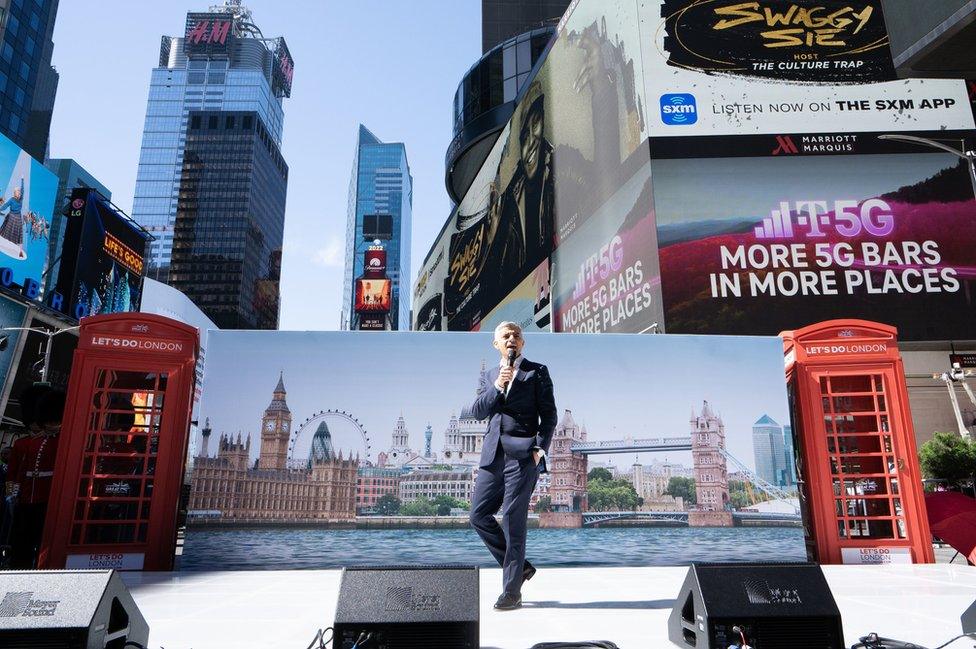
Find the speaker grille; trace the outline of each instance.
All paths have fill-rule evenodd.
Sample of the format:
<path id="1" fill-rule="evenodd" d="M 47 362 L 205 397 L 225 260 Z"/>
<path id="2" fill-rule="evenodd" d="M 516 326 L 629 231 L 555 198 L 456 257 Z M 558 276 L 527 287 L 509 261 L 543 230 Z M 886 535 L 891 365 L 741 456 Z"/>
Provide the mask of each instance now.
<path id="1" fill-rule="evenodd" d="M 37 630 L 17 630 L 0 632 L 0 646 L 4 649 L 85 649 L 87 644 L 84 631 L 70 631 L 51 629 L 39 629 Z"/>
<path id="2" fill-rule="evenodd" d="M 759 646 L 766 647 L 789 647 L 793 649 L 835 649 L 843 646 L 843 639 L 837 636 L 836 628 L 832 628 L 829 620 L 779 619 L 765 619 L 757 623 L 759 633 L 756 639 Z"/>

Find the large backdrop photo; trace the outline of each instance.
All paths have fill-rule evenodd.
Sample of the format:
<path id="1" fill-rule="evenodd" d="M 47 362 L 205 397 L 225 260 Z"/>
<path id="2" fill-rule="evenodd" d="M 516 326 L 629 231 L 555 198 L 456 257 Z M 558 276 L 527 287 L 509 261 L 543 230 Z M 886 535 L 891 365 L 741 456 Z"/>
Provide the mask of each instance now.
<path id="1" fill-rule="evenodd" d="M 467 519 L 486 424 L 470 415 L 482 372 L 500 361 L 490 333 L 401 333 L 365 335 L 348 332 L 272 332 L 212 331 L 200 415 L 205 424 L 188 470 L 192 486 L 186 541 L 180 561 L 181 570 L 247 570 L 457 562 L 488 566 L 494 563 Z M 806 560 L 780 339 L 771 337 L 577 335 L 526 335 L 525 357 L 548 366 L 554 382 L 558 419 L 548 464 L 533 494 L 528 546 L 531 560 L 538 565 L 675 565 L 698 561 Z"/>

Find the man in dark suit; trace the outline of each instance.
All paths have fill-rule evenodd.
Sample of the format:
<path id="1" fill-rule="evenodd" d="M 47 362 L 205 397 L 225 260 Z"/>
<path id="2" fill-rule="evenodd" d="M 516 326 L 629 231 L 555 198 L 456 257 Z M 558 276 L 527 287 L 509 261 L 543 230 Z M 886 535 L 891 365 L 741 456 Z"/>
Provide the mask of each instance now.
<path id="1" fill-rule="evenodd" d="M 488 420 L 470 514 L 471 523 L 503 570 L 503 592 L 494 606 L 498 610 L 512 610 L 521 607 L 521 584 L 535 574 L 535 568 L 525 559 L 527 522 L 530 499 L 540 472 L 546 471 L 546 456 L 557 421 L 552 382 L 546 367 L 523 358 L 521 354 L 524 342 L 520 325 L 505 321 L 495 329 L 493 346 L 500 352 L 500 365 L 485 372 L 472 411 L 475 418 Z M 500 508 L 503 513 L 501 527 L 493 517 Z"/>

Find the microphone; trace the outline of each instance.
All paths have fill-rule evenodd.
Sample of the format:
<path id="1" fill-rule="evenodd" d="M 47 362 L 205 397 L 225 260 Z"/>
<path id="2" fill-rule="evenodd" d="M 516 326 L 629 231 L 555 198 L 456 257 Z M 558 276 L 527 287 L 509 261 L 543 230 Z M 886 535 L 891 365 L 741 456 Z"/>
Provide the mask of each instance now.
<path id="1" fill-rule="evenodd" d="M 516 350 L 513 348 L 509 348 L 507 354 L 508 367 L 514 367 L 514 363 L 516 358 Z M 507 390 L 508 385 L 508 381 L 504 385 Z"/>

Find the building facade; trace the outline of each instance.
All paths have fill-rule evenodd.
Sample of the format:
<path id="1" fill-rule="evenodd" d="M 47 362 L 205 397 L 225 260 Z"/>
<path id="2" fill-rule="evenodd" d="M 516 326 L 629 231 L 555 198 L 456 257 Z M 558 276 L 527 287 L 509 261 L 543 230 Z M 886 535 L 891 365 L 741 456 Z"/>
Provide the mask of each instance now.
<path id="1" fill-rule="evenodd" d="M 391 495 L 399 498 L 399 485 L 404 473 L 403 469 L 379 467 L 360 467 L 357 475 L 356 498 L 356 508 L 357 514 L 368 514 L 375 513 L 375 508 L 378 500 L 384 496 Z"/>
<path id="2" fill-rule="evenodd" d="M 52 218 L 50 236 L 48 244 L 48 267 L 45 279 L 45 295 L 57 284 L 67 219 L 63 212 L 73 189 L 80 187 L 95 189 L 107 199 L 111 201 L 111 191 L 73 159 L 48 159 L 45 163 L 46 167 L 58 176 L 58 188 Z"/>
<path id="3" fill-rule="evenodd" d="M 406 475 L 400 480 L 399 489 L 399 495 L 401 502 L 406 503 L 421 499 L 433 500 L 439 496 L 447 496 L 470 503 L 472 499 L 474 487 L 474 472 L 470 470 L 438 471 L 428 470 L 418 470 Z"/>
<path id="4" fill-rule="evenodd" d="M 279 288 L 288 170 L 275 139 L 256 111 L 190 111 L 184 147 L 168 283 L 188 296 L 222 329 L 277 329 L 280 303 Z"/>
<path id="5" fill-rule="evenodd" d="M 340 329 L 381 328 L 391 330 L 410 330 L 410 261 L 412 206 L 412 182 L 405 147 L 402 143 L 385 143 L 360 124 L 356 145 L 348 196 L 343 295 Z M 389 282 L 388 307 L 370 314 L 382 325 L 367 327 L 363 317 L 361 288 L 357 291 L 357 284 L 366 272 L 367 251 L 371 248 L 385 251 L 385 276 L 380 282 Z"/>
<path id="6" fill-rule="evenodd" d="M 570 0 L 482 0 L 482 51 L 487 52 L 500 43 L 512 37 L 549 23 L 558 21 L 570 4 Z"/>
<path id="7" fill-rule="evenodd" d="M 191 111 L 255 112 L 274 148 L 281 148 L 283 127 L 283 99 L 290 96 L 293 61 L 283 38 L 266 38 L 254 23 L 250 11 L 238 0 L 224 0 L 224 4 L 211 7 L 209 11 L 187 13 L 184 36 L 163 36 L 158 65 L 152 72 L 132 212 L 133 218 L 157 237 L 150 251 L 148 277 L 167 282 L 171 261 L 183 168 L 183 159 Z"/>
<path id="8" fill-rule="evenodd" d="M 786 448 L 784 442 L 784 430 L 778 423 L 767 415 L 763 415 L 753 426 L 753 445 L 756 474 L 762 479 L 771 484 L 779 486 L 787 486 L 790 482 Z"/>
<path id="9" fill-rule="evenodd" d="M 51 117 L 58 83 L 58 74 L 51 64 L 54 45 L 52 39 L 59 0 L 7 0 L 0 3 L 0 28 L 2 35 L 0 42 L 0 131 L 36 159 L 43 161 L 47 156 Z"/>
<path id="10" fill-rule="evenodd" d="M 337 522 L 350 521 L 355 519 L 358 459 L 334 453 L 328 428 L 320 426 L 313 437 L 311 450 L 305 463 L 298 467 L 289 464 L 287 455 L 292 417 L 287 405 L 283 378 L 279 378 L 270 403 L 261 418 L 261 445 L 257 462 L 251 461 L 251 437 L 220 435 L 215 457 L 209 457 L 210 432 L 209 423 L 203 432 L 200 455 L 195 459 L 191 475 L 190 512 L 217 513 L 222 520 L 244 522 Z"/>

